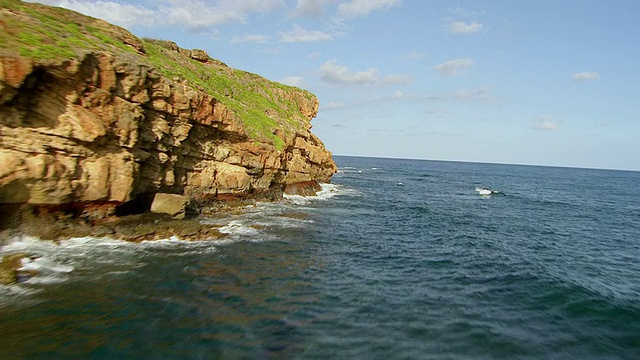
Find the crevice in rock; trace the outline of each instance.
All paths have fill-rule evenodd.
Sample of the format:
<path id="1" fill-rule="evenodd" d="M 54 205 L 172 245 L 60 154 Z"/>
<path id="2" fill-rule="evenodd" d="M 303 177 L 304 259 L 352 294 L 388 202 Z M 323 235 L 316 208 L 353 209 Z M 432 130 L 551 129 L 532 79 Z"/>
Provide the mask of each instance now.
<path id="1" fill-rule="evenodd" d="M 48 71 L 44 68 L 39 67 L 33 70 L 25 79 L 22 85 L 16 91 L 14 96 L 0 108 L 0 116 L 4 117 L 4 125 L 15 128 L 19 127 L 34 128 L 44 127 L 49 128 L 54 128 L 59 124 L 57 117 L 66 111 L 66 101 L 63 96 L 57 93 L 59 90 L 55 77 Z"/>
<path id="2" fill-rule="evenodd" d="M 120 217 L 121 216 L 140 214 L 150 211 L 153 200 L 155 193 L 148 192 L 150 193 L 145 193 L 139 194 L 133 199 L 117 206 L 115 210 L 115 215 Z"/>

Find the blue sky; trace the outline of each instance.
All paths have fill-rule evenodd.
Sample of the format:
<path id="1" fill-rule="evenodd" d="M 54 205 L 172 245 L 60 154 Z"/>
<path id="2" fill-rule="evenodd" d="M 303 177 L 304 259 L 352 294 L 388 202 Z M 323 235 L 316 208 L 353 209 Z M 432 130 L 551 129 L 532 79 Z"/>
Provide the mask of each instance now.
<path id="1" fill-rule="evenodd" d="M 603 1 L 595 0 L 532 1 L 396 0 L 134 0 L 104 1 L 47 0 L 39 2 L 73 9 L 125 27 L 138 36 L 169 39 L 186 48 L 200 48 L 233 67 L 254 72 L 267 78 L 310 90 L 320 98 L 321 107 L 313 129 L 333 154 L 624 169 L 640 170 L 640 104 L 638 100 L 640 44 L 640 0 Z"/>

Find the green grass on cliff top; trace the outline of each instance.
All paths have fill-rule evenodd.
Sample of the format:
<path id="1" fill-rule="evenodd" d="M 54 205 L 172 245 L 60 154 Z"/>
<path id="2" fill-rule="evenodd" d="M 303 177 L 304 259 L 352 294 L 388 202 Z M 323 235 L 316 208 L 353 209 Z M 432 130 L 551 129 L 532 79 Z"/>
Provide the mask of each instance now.
<path id="1" fill-rule="evenodd" d="M 177 77 L 207 92 L 231 110 L 242 120 L 249 135 L 255 140 L 270 142 L 280 151 L 284 148 L 284 140 L 275 133 L 277 128 L 280 135 L 291 136 L 306 120 L 302 115 L 295 101 L 285 97 L 284 94 L 298 92 L 306 99 L 312 99 L 313 95 L 306 91 L 269 81 L 255 74 L 229 68 L 221 62 L 213 60 L 207 65 L 191 59 L 182 54 L 169 49 L 166 41 L 146 39 L 140 41 L 125 30 L 100 20 L 85 16 L 69 10 L 13 0 L 0 0 L 0 52 L 7 54 L 16 53 L 41 63 L 58 63 L 78 57 L 90 51 L 107 51 L 116 54 L 126 54 L 129 59 L 133 53 L 141 62 L 151 64 L 157 71 L 171 79 Z M 137 49 L 123 42 L 123 37 L 129 37 L 144 46 L 144 54 L 139 53 Z"/>
<path id="2" fill-rule="evenodd" d="M 0 0 L 0 29 L 4 33 L 0 41 L 0 49 L 18 53 L 22 56 L 45 62 L 64 60 L 73 58 L 84 52 L 95 50 L 103 50 L 135 52 L 133 48 L 124 44 L 107 33 L 110 27 L 105 27 L 106 23 L 68 10 L 36 4 L 24 3 L 14 0 Z"/>
<path id="3" fill-rule="evenodd" d="M 224 104 L 243 120 L 248 132 L 253 139 L 265 138 L 271 141 L 278 150 L 282 150 L 285 141 L 273 132 L 278 129 L 286 135 L 291 135 L 296 130 L 300 128 L 303 121 L 307 121 L 303 117 L 294 101 L 285 98 L 281 95 L 288 92 L 301 92 L 306 99 L 310 99 L 314 96 L 306 91 L 269 81 L 255 74 L 230 68 L 218 61 L 212 60 L 208 65 L 188 58 L 184 55 L 168 48 L 168 42 L 160 40 L 144 39 L 144 45 L 148 59 L 157 70 L 167 77 L 172 78 L 176 77 L 187 80 L 191 84 L 201 88 Z"/>

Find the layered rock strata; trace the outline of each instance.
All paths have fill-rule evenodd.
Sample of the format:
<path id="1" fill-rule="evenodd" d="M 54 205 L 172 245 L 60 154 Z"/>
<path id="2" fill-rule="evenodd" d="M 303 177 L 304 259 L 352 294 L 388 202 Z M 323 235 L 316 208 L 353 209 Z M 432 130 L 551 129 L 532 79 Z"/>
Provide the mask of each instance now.
<path id="1" fill-rule="evenodd" d="M 141 41 L 123 29 L 78 14 L 57 9 L 56 13 L 71 15 L 81 29 L 77 36 L 92 39 L 97 25 L 117 43 L 73 49 L 74 57 L 67 54 L 43 59 L 16 48 L 20 43 L 20 31 L 2 33 L 2 37 L 19 39 L 0 49 L 0 204 L 30 204 L 46 206 L 68 206 L 90 217 L 104 217 L 115 213 L 117 209 L 149 207 L 155 193 L 169 193 L 187 196 L 203 206 L 218 200 L 251 198 L 278 199 L 287 186 L 313 181 L 328 182 L 336 169 L 330 154 L 319 139 L 310 132 L 310 121 L 318 112 L 318 100 L 306 91 L 269 82 L 259 76 L 234 70 L 211 58 L 203 51 L 187 51 L 170 42 Z M 21 3 L 15 10 L 0 9 L 2 23 L 23 22 L 37 27 L 42 20 L 28 18 L 33 11 L 46 11 L 46 7 Z M 247 94 L 255 94 L 259 99 L 251 103 Z M 33 45 L 23 44 L 34 54 Z M 159 67 L 166 56 L 167 67 Z"/>

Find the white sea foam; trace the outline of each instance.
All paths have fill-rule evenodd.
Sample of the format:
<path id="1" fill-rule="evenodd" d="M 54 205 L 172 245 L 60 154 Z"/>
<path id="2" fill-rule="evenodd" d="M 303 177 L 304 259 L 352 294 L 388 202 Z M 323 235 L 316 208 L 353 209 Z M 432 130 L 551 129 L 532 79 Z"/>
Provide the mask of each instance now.
<path id="1" fill-rule="evenodd" d="M 233 220 L 227 225 L 220 228 L 219 231 L 226 234 L 246 236 L 255 235 L 259 233 L 257 229 L 253 227 L 245 225 L 239 220 Z"/>
<path id="2" fill-rule="evenodd" d="M 278 230 L 302 228 L 314 222 L 306 216 L 315 210 L 313 202 L 322 201 L 353 192 L 339 185 L 331 184 L 321 184 L 322 189 L 316 196 L 306 197 L 285 195 L 285 202 L 261 203 L 245 208 L 242 214 L 229 214 L 208 218 L 202 218 L 201 223 L 219 225 L 219 231 L 228 236 L 210 241 L 183 241 L 174 236 L 167 239 L 135 243 L 118 240 L 107 237 L 77 237 L 57 242 L 45 241 L 30 236 L 19 236 L 9 240 L 8 244 L 0 248 L 0 256 L 7 254 L 21 252 L 27 253 L 31 257 L 23 259 L 21 270 L 38 273 L 21 284 L 11 286 L 12 291 L 5 286 L 0 294 L 28 294 L 33 292 L 18 290 L 24 288 L 40 289 L 44 286 L 66 281 L 77 276 L 86 276 L 88 269 L 101 269 L 101 271 L 91 272 L 92 276 L 116 276 L 130 272 L 145 265 L 146 257 L 160 251 L 171 250 L 171 255 L 175 256 L 203 254 L 216 252 L 217 246 L 240 241 L 260 242 L 279 239 Z"/>
<path id="3" fill-rule="evenodd" d="M 18 305 L 26 306 L 31 305 L 33 296 L 43 290 L 21 284 L 14 284 L 12 285 L 6 285 L 0 286 L 0 309 L 5 305 L 9 303 L 20 304 Z M 10 301 L 12 300 L 19 300 L 16 302 Z"/>
<path id="4" fill-rule="evenodd" d="M 272 225 L 271 223 L 266 223 L 263 225 L 245 215 L 238 219 L 232 220 L 226 225 L 219 228 L 219 231 L 228 235 L 226 237 L 220 240 L 216 240 L 216 244 L 225 245 L 232 243 L 241 241 L 258 242 L 273 240 L 274 236 L 270 235 L 267 231 Z"/>
<path id="5" fill-rule="evenodd" d="M 337 173 L 362 173 L 363 171 L 364 170 L 353 167 L 342 167 L 337 170 Z M 379 168 L 372 168 L 372 170 L 376 170 Z"/>
<path id="6" fill-rule="evenodd" d="M 18 270 L 27 271 L 34 271 L 36 275 L 17 285 L 10 286 L 14 291 L 7 290 L 4 285 L 0 294 L 11 295 L 20 287 L 38 286 L 60 283 L 68 280 L 78 274 L 77 270 L 101 268 L 104 272 L 92 272 L 94 276 L 113 276 L 109 274 L 126 272 L 144 266 L 146 256 L 165 249 L 178 249 L 171 254 L 181 255 L 213 253 L 217 250 L 211 241 L 199 241 L 195 242 L 183 241 L 175 237 L 163 240 L 134 243 L 112 239 L 113 238 L 83 237 L 73 238 L 57 242 L 45 241 L 30 236 L 21 236 L 10 239 L 9 243 L 0 249 L 0 256 L 13 253 L 23 252 L 32 256 L 22 260 L 22 267 Z"/>
<path id="7" fill-rule="evenodd" d="M 314 196 L 309 196 L 289 195 L 285 194 L 284 197 L 287 200 L 295 204 L 300 205 L 305 205 L 315 201 L 322 200 L 327 200 L 333 198 L 334 196 L 347 194 L 348 190 L 343 187 L 339 185 L 333 184 L 321 184 L 321 190 Z"/>
<path id="8" fill-rule="evenodd" d="M 41 272 L 64 273 L 70 273 L 75 269 L 71 266 L 57 263 L 47 258 L 41 257 L 33 260 L 26 258 L 22 259 L 22 266 L 17 270 L 22 271 L 34 271 Z"/>

